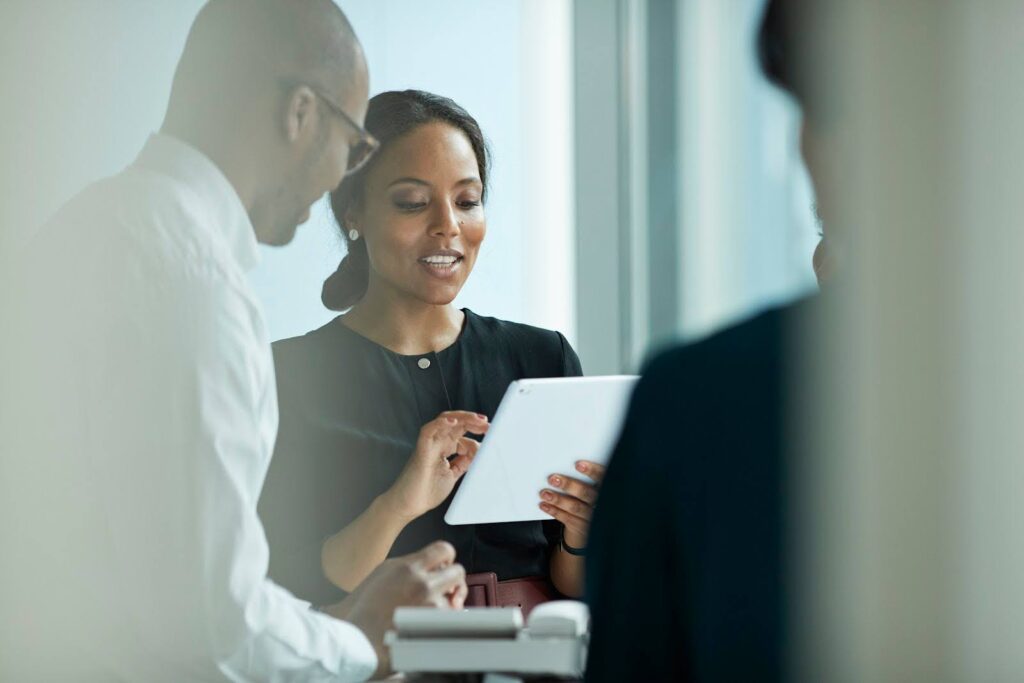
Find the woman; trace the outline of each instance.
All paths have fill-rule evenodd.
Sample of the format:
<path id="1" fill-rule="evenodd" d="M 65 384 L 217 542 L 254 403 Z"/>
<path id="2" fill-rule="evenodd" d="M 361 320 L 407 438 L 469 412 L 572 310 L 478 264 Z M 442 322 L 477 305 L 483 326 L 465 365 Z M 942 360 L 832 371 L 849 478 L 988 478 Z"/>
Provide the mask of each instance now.
<path id="1" fill-rule="evenodd" d="M 348 312 L 307 335 L 274 344 L 281 418 L 279 439 L 260 506 L 271 547 L 270 576 L 300 596 L 322 605 L 353 589 L 388 555 L 405 553 L 439 538 L 451 542 L 470 576 L 469 604 L 521 604 L 527 611 L 534 603 L 563 595 L 582 595 L 583 549 L 596 488 L 564 473 L 554 473 L 537 501 L 553 521 L 451 527 L 442 522 L 455 485 L 470 464 L 479 444 L 467 435 L 483 435 L 509 383 L 520 378 L 581 375 L 578 357 L 561 334 L 458 310 L 451 304 L 471 273 L 486 232 L 487 150 L 477 122 L 451 100 L 420 91 L 386 92 L 370 100 L 365 126 L 381 143 L 376 155 L 332 194 L 332 207 L 349 252 L 323 287 L 322 299 L 330 309 Z M 602 466 L 583 461 L 577 467 L 596 481 L 603 475 Z"/>

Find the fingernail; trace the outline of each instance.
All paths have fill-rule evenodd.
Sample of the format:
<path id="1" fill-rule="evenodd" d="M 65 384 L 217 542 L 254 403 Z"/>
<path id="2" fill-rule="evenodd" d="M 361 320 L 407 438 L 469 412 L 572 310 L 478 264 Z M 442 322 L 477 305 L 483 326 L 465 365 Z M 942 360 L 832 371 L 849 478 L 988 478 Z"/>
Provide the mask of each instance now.
<path id="1" fill-rule="evenodd" d="M 539 506 L 542 511 L 546 512 L 550 512 L 550 506 L 542 502 Z"/>
<path id="2" fill-rule="evenodd" d="M 561 478 L 556 475 L 552 475 L 549 479 L 550 483 L 555 486 L 562 487 L 562 482 Z"/>
<path id="3" fill-rule="evenodd" d="M 544 500 L 549 501 L 549 502 L 554 500 L 554 495 L 549 491 L 545 490 L 541 492 L 541 496 Z"/>
<path id="4" fill-rule="evenodd" d="M 446 418 L 445 419 L 446 423 L 453 425 L 457 423 L 457 420 L 453 418 L 448 417 Z"/>
<path id="5" fill-rule="evenodd" d="M 587 468 L 586 464 L 582 462 L 577 462 L 576 465 L 577 470 L 581 472 L 586 472 Z"/>

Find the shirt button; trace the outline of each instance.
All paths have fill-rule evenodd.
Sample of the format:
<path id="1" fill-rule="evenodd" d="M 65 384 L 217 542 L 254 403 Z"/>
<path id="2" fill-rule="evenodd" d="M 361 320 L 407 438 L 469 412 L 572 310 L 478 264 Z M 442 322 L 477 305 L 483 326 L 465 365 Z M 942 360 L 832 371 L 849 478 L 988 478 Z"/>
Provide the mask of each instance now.
<path id="1" fill-rule="evenodd" d="M 426 358 L 422 358 L 418 360 L 417 364 L 419 368 L 424 370 L 429 368 L 431 364 L 430 360 Z"/>

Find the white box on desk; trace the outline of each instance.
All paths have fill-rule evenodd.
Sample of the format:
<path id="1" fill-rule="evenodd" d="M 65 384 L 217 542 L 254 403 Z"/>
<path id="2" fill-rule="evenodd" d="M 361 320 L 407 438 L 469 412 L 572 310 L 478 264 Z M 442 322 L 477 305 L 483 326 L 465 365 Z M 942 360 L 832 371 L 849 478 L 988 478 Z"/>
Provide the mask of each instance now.
<path id="1" fill-rule="evenodd" d="M 513 638 L 400 638 L 396 632 L 388 632 L 385 641 L 391 652 L 392 666 L 396 671 L 409 673 L 504 672 L 520 674 L 547 674 L 563 676 L 582 676 L 587 650 L 587 638 L 531 638 L 526 630 Z"/>
<path id="2" fill-rule="evenodd" d="M 561 600 L 535 606 L 524 629 L 521 610 L 517 607 L 491 608 L 470 608 L 459 611 L 430 608 L 399 608 L 395 614 L 395 630 L 386 634 L 385 643 L 390 649 L 393 668 L 397 671 L 411 673 L 494 673 L 539 674 L 572 677 L 582 676 L 585 666 L 589 636 L 589 609 L 580 601 Z"/>

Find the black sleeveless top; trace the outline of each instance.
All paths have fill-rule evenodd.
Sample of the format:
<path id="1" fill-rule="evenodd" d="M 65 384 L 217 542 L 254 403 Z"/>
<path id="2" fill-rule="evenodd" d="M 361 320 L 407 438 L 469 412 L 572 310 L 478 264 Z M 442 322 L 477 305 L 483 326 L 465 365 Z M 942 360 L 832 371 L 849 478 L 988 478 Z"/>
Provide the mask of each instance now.
<path id="1" fill-rule="evenodd" d="M 299 597 L 320 605 L 334 602 L 345 595 L 325 578 L 320 564 L 322 541 L 348 525 L 396 480 L 413 451 L 421 427 L 447 409 L 466 410 L 493 417 L 508 385 L 516 379 L 581 375 L 580 360 L 561 333 L 479 316 L 466 309 L 464 327 L 455 343 L 441 352 L 410 356 L 397 354 L 347 328 L 339 317 L 316 331 L 274 344 L 280 418 L 279 435 L 259 505 L 270 548 L 270 577 Z M 467 572 L 495 571 L 499 580 L 547 574 L 550 554 L 560 535 L 560 525 L 553 521 L 450 526 L 443 522 L 450 499 L 408 525 L 396 540 L 390 555 L 404 555 L 440 538 L 453 544 Z"/>

